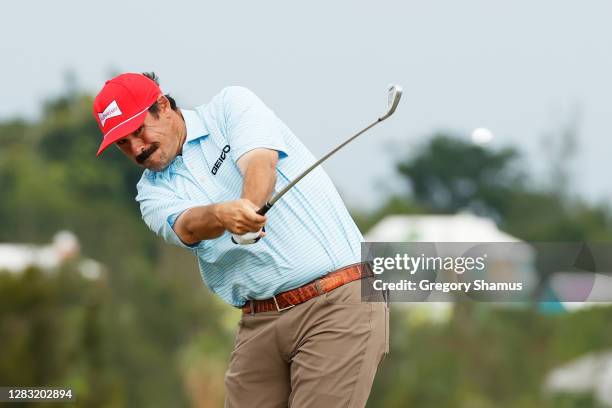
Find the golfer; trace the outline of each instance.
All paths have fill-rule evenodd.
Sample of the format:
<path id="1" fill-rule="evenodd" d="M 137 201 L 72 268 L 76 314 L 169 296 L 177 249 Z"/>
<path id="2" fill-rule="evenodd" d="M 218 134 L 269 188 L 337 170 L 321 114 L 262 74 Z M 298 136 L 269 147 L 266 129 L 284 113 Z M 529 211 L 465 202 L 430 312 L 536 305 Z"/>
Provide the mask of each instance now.
<path id="1" fill-rule="evenodd" d="M 217 296 L 243 311 L 225 379 L 227 407 L 364 407 L 379 363 L 388 351 L 388 308 L 381 293 L 373 293 L 372 302 L 362 302 L 361 285 L 368 282 L 372 272 L 360 262 L 360 244 L 363 239 L 330 179 L 320 167 L 316 169 L 293 188 L 264 217 L 255 213 L 269 198 L 316 160 L 282 121 L 253 92 L 241 87 L 226 87 L 207 104 L 191 110 L 178 108 L 173 98 L 161 91 L 155 74 L 126 73 L 107 81 L 93 102 L 94 115 L 103 134 L 103 140 L 97 155 L 114 143 L 131 161 L 145 169 L 137 187 L 137 199 L 145 223 L 166 241 L 189 250 L 197 257 L 203 281 Z M 253 245 L 237 245 L 231 241 L 232 234 L 242 235 L 248 232 L 259 232 L 261 239 Z"/>

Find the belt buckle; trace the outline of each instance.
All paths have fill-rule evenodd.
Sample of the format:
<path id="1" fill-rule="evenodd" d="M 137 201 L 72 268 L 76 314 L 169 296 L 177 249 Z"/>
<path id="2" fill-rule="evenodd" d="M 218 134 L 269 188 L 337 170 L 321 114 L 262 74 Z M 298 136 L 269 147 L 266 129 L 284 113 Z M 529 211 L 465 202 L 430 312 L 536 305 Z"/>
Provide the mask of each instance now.
<path id="1" fill-rule="evenodd" d="M 275 295 L 272 296 L 272 297 L 274 301 L 275 307 L 276 305 L 277 310 L 279 313 L 285 310 L 291 309 L 292 308 L 296 306 L 297 305 L 291 304 L 284 308 L 280 308 L 279 304 L 278 303 Z"/>

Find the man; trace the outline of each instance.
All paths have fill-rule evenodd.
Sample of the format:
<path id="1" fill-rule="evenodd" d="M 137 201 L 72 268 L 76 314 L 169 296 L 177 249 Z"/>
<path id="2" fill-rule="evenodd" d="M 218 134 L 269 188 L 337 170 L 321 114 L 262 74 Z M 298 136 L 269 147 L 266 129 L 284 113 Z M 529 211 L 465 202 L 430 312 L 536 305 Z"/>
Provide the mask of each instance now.
<path id="1" fill-rule="evenodd" d="M 380 293 L 373 293 L 375 302 L 362 302 L 361 283 L 370 276 L 369 269 L 360 263 L 360 244 L 363 239 L 329 178 L 321 168 L 316 169 L 284 196 L 265 217 L 255 213 L 273 194 L 316 160 L 283 122 L 250 91 L 241 87 L 226 87 L 208 103 L 193 110 L 178 109 L 174 100 L 161 92 L 155 74 L 121 74 L 107 82 L 94 101 L 94 114 L 104 136 L 98 154 L 114 143 L 135 163 L 145 169 L 137 187 L 137 197 L 144 220 L 151 229 L 167 241 L 192 251 L 197 256 L 203 280 L 210 289 L 228 303 L 243 310 L 235 345 L 225 378 L 227 407 L 347 407 L 365 406 L 378 364 L 388 350 L 388 309 Z M 243 234 L 257 231 L 263 239 L 252 245 L 236 245 L 230 240 L 231 234 Z"/>

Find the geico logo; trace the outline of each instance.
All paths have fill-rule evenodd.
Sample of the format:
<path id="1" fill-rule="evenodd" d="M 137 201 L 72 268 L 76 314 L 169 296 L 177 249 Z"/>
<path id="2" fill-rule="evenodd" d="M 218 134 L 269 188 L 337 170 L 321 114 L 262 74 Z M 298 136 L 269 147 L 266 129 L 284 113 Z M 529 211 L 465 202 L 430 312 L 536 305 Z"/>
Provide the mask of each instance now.
<path id="1" fill-rule="evenodd" d="M 215 175 L 217 174 L 219 168 L 226 158 L 227 157 L 226 153 L 228 153 L 231 149 L 229 145 L 225 145 L 227 146 L 224 146 L 220 155 L 220 156 L 215 163 L 211 171 L 212 174 Z"/>

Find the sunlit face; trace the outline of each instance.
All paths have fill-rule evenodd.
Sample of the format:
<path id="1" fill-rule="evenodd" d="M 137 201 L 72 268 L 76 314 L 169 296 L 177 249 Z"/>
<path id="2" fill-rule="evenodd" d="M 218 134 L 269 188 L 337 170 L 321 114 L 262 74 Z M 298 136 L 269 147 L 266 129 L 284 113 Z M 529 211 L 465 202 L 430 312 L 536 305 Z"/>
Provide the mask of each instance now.
<path id="1" fill-rule="evenodd" d="M 178 113 L 174 111 L 170 108 L 169 102 L 164 96 L 158 99 L 159 110 L 157 118 L 148 111 L 142 126 L 129 135 L 119 140 L 115 143 L 125 155 L 129 157 L 133 162 L 142 167 L 155 171 L 161 171 L 167 167 L 181 151 L 184 132 L 181 127 L 182 121 Z"/>

